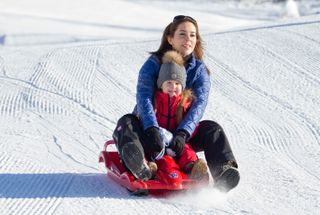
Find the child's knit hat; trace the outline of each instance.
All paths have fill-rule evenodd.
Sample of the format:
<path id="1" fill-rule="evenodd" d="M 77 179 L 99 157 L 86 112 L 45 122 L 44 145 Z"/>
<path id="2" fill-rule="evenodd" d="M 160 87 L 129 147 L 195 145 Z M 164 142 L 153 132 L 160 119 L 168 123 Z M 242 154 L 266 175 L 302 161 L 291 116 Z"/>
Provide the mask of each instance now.
<path id="1" fill-rule="evenodd" d="M 159 73 L 157 83 L 158 88 L 161 88 L 162 84 L 166 81 L 169 80 L 173 80 L 177 81 L 182 84 L 182 89 L 184 89 L 186 84 L 186 70 L 185 70 L 183 57 L 177 52 L 172 50 L 173 51 L 167 51 L 164 55 L 162 59 L 162 64 Z"/>

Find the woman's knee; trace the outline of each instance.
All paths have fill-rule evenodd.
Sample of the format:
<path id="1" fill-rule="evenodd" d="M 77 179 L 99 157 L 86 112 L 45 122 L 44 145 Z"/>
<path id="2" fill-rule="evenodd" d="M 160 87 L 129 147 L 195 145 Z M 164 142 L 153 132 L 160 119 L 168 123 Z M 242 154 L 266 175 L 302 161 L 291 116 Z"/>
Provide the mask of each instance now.
<path id="1" fill-rule="evenodd" d="M 137 116 L 133 114 L 126 114 L 124 115 L 119 119 L 117 124 L 119 125 L 128 124 L 134 124 L 139 123 L 139 120 Z"/>
<path id="2" fill-rule="evenodd" d="M 113 133 L 113 138 L 118 145 L 120 144 L 121 145 L 125 143 L 123 142 L 127 142 L 140 141 L 139 139 L 140 139 L 142 135 L 141 124 L 139 120 L 136 115 L 132 114 L 127 114 L 123 116 L 118 120 L 117 125 Z"/>
<path id="3" fill-rule="evenodd" d="M 210 130 L 219 131 L 223 131 L 223 130 L 222 126 L 217 123 L 217 122 L 210 120 L 204 120 L 199 123 L 199 128 L 201 128 L 205 130 L 206 131 L 212 131 Z"/>

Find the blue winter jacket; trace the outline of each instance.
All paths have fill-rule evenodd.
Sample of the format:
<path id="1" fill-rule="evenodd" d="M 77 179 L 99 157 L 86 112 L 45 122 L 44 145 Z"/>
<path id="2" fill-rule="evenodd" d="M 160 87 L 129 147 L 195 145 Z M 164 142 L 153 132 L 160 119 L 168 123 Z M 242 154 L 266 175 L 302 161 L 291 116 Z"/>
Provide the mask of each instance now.
<path id="1" fill-rule="evenodd" d="M 187 131 L 191 135 L 202 117 L 206 108 L 208 99 L 209 92 L 211 85 L 210 79 L 206 68 L 203 62 L 196 59 L 193 54 L 189 59 L 186 65 L 187 77 L 186 84 L 186 88 L 191 88 L 196 98 L 187 114 L 181 122 L 177 129 L 183 129 Z M 137 91 L 136 98 L 137 104 L 134 111 L 135 114 L 139 115 L 143 125 L 144 130 L 152 126 L 159 127 L 156 118 L 153 107 L 153 97 L 155 92 L 157 88 L 157 80 L 161 64 L 155 55 L 151 55 L 143 65 L 139 72 L 137 87 Z"/>

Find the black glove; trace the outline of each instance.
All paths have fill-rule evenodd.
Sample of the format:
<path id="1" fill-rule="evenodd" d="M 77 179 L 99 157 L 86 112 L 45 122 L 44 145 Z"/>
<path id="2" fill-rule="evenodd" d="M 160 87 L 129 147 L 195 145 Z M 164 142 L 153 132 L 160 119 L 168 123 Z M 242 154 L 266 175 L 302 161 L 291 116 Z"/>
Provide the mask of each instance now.
<path id="1" fill-rule="evenodd" d="M 146 154 L 148 155 L 149 159 L 154 160 L 157 156 L 163 149 L 163 145 L 161 141 L 159 130 L 157 127 L 149 127 L 145 132 L 145 142 Z"/>
<path id="2" fill-rule="evenodd" d="M 178 156 L 179 158 L 183 151 L 185 143 L 189 136 L 188 132 L 184 130 L 178 130 L 173 137 L 170 148 L 171 148 L 175 151 L 177 158 Z"/>

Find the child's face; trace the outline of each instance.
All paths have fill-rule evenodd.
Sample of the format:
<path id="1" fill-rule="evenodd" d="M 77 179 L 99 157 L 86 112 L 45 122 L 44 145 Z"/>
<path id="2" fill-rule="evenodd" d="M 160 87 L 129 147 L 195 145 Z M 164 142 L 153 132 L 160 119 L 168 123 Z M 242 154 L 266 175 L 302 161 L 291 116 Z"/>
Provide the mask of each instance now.
<path id="1" fill-rule="evenodd" d="M 169 94 L 170 97 L 175 96 L 177 96 L 181 94 L 182 92 L 182 85 L 178 82 L 174 80 L 169 80 L 165 81 L 162 85 L 161 88 L 164 93 Z"/>

